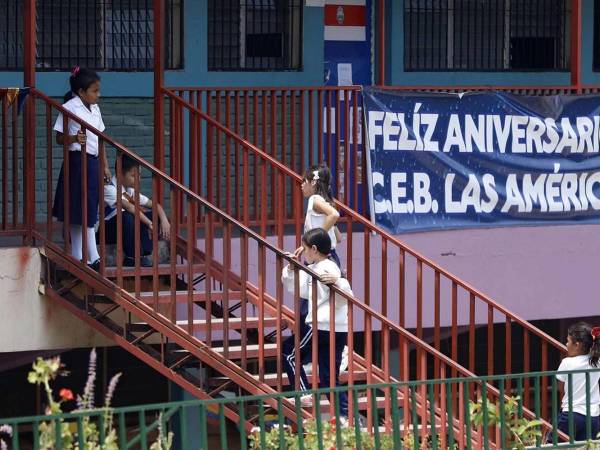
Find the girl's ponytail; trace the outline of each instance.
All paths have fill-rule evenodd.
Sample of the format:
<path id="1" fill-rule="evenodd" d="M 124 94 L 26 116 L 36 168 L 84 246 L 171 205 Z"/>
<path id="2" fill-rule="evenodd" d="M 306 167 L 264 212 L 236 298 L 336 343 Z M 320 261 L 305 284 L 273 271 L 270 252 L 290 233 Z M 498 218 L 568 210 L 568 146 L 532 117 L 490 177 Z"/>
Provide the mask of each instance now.
<path id="1" fill-rule="evenodd" d="M 600 360 L 600 327 L 592 327 L 588 323 L 580 322 L 569 327 L 568 334 L 573 342 L 577 342 L 581 343 L 583 352 L 589 355 L 589 362 L 592 367 L 598 367 Z"/>
<path id="2" fill-rule="evenodd" d="M 71 89 L 64 95 L 63 102 L 66 103 L 77 95 L 80 89 L 86 90 L 95 82 L 100 80 L 99 75 L 94 71 L 76 66 L 72 70 L 69 80 L 69 82 Z"/>
<path id="3" fill-rule="evenodd" d="M 600 327 L 594 327 L 591 329 L 591 333 L 593 341 L 589 354 L 590 356 L 590 365 L 597 368 L 600 360 Z"/>
<path id="4" fill-rule="evenodd" d="M 323 197 L 328 203 L 333 204 L 333 197 L 331 187 L 331 173 L 329 168 L 325 162 L 323 162 L 318 166 L 313 166 L 308 169 L 305 174 L 304 179 L 310 182 L 315 181 L 315 193 Z"/>
<path id="5" fill-rule="evenodd" d="M 72 91 L 70 90 L 67 92 L 66 92 L 63 98 L 63 104 L 66 103 L 71 100 L 74 96 Z"/>

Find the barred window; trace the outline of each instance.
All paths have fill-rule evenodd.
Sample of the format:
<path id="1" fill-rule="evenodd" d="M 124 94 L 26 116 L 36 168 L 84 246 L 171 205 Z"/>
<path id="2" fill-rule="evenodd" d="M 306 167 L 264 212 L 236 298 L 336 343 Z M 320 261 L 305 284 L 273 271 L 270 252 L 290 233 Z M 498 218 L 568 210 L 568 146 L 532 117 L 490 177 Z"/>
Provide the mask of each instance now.
<path id="1" fill-rule="evenodd" d="M 262 71 L 301 70 L 303 0 L 208 0 L 208 68 L 212 71 Z"/>
<path id="2" fill-rule="evenodd" d="M 404 19 L 405 71 L 433 71 L 437 70 L 460 71 L 519 71 L 530 70 L 565 71 L 569 70 L 570 48 L 569 42 L 570 28 L 570 0 L 404 0 Z"/>
<path id="3" fill-rule="evenodd" d="M 153 69 L 153 0 L 37 0 L 37 70 L 68 70 L 75 65 L 101 70 L 134 71 L 148 71 Z M 23 66 L 23 17 L 21 9 L 21 0 L 3 0 L 0 10 L 0 70 L 21 70 Z M 165 67 L 169 69 L 182 68 L 182 4 L 182 0 L 166 0 L 165 25 L 166 52 Z"/>

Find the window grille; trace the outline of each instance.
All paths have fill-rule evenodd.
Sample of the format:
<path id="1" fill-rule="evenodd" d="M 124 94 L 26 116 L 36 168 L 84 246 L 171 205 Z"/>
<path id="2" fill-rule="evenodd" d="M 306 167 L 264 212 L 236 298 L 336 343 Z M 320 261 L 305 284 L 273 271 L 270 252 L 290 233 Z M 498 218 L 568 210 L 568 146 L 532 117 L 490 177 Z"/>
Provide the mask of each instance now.
<path id="1" fill-rule="evenodd" d="M 208 68 L 212 71 L 262 71 L 301 70 L 303 0 L 208 0 Z"/>
<path id="2" fill-rule="evenodd" d="M 69 70 L 76 65 L 101 70 L 134 71 L 147 71 L 153 69 L 153 0 L 37 0 L 37 70 Z M 0 70 L 21 70 L 23 66 L 23 21 L 21 0 L 3 0 L 0 7 L 5 14 L 0 14 Z M 165 68 L 170 69 L 182 68 L 182 0 L 167 0 L 165 15 Z"/>
<path id="3" fill-rule="evenodd" d="M 404 0 L 404 19 L 405 71 L 523 71 L 528 70 L 565 71 L 569 70 L 570 48 L 570 0 Z"/>

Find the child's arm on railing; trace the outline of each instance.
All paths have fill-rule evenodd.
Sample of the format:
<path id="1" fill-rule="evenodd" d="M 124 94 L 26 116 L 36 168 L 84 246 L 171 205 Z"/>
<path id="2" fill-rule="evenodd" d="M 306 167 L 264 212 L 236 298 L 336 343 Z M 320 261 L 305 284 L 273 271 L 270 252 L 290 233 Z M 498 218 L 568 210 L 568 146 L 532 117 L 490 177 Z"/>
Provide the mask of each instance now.
<path id="1" fill-rule="evenodd" d="M 78 142 L 80 144 L 85 144 L 87 136 L 83 131 L 79 130 L 76 135 L 70 135 L 59 132 L 56 133 L 56 142 L 58 145 L 62 145 L 66 143 L 68 145 Z"/>
<path id="2" fill-rule="evenodd" d="M 155 206 L 157 208 L 157 212 L 159 220 L 161 236 L 166 240 L 170 240 L 170 223 L 164 210 L 158 202 Z M 147 203 L 146 203 L 145 207 L 152 209 L 153 207 L 153 203 L 151 199 L 148 199 Z"/>

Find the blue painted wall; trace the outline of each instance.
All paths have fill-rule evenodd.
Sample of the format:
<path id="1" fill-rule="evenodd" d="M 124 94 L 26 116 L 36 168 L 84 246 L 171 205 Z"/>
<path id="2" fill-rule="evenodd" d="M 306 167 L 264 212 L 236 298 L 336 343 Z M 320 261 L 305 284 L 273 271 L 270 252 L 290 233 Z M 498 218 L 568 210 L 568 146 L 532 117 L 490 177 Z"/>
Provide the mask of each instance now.
<path id="1" fill-rule="evenodd" d="M 303 18 L 303 70 L 284 72 L 208 72 L 207 67 L 207 0 L 186 0 L 184 4 L 184 70 L 166 71 L 165 81 L 168 86 L 291 86 L 321 85 L 323 81 L 323 8 L 315 7 L 305 7 Z M 102 72 L 102 95 L 112 97 L 151 97 L 153 93 L 153 72 Z M 68 90 L 68 72 L 38 72 L 36 81 L 37 87 L 51 96 L 62 95 Z M 0 86 L 22 86 L 22 74 L 18 72 L 0 72 Z"/>
<path id="2" fill-rule="evenodd" d="M 565 85 L 570 83 L 570 72 L 404 72 L 404 22 L 403 18 L 404 0 L 388 0 L 386 7 L 388 11 L 386 27 L 390 32 L 388 33 L 386 78 L 389 85 L 464 85 L 468 84 L 477 85 Z M 582 81 L 587 84 L 595 84 L 600 83 L 600 73 L 592 71 L 593 59 L 593 20 L 594 4 L 593 0 L 583 0 L 582 53 Z"/>
<path id="3" fill-rule="evenodd" d="M 207 67 L 207 0 L 189 0 L 185 2 L 184 27 L 184 70 L 167 71 L 165 76 L 166 84 L 172 86 L 309 86 L 323 85 L 324 58 L 323 49 L 323 7 L 305 7 L 303 21 L 303 70 L 286 72 L 208 72 Z M 386 84 L 400 85 L 568 85 L 570 81 L 570 72 L 404 72 L 404 22 L 403 18 L 404 0 L 387 0 L 386 23 L 387 34 L 386 39 Z M 152 97 L 152 72 L 103 72 L 103 95 L 111 97 Z M 593 72 L 593 32 L 594 0 L 583 0 L 582 59 L 582 81 L 586 84 L 600 84 L 600 72 Z M 68 72 L 39 72 L 37 76 L 37 87 L 51 95 L 62 95 L 67 89 Z M 0 86 L 22 86 L 22 75 L 18 72 L 0 72 Z"/>

